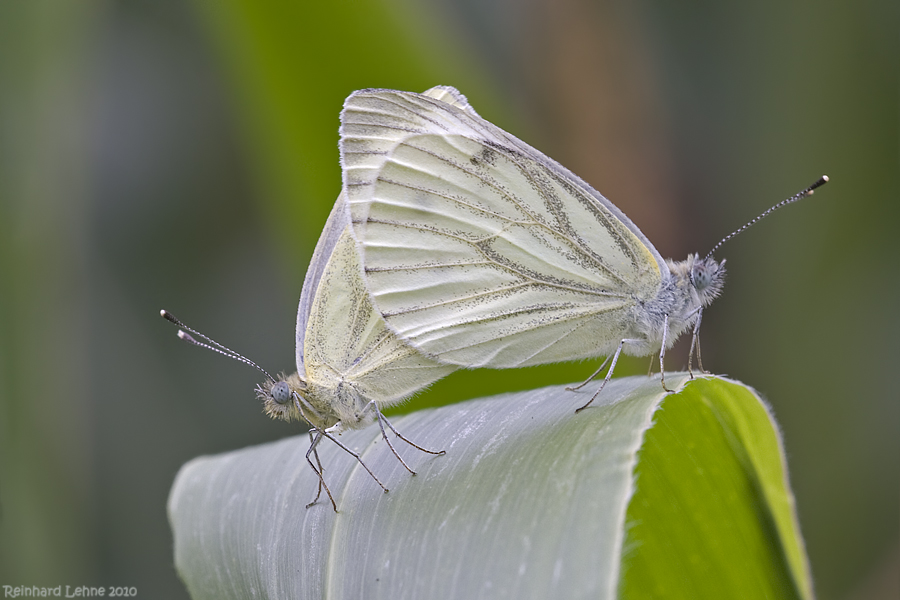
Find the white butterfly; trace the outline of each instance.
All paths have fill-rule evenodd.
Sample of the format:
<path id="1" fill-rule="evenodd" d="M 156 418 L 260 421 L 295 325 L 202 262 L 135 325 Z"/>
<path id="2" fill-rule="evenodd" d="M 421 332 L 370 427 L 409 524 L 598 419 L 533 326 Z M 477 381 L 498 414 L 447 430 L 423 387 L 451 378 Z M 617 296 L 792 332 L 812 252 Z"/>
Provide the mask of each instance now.
<path id="1" fill-rule="evenodd" d="M 299 305 L 296 334 L 297 373 L 276 380 L 251 361 L 189 328 L 163 310 L 163 316 L 185 329 L 202 336 L 209 344 L 198 342 L 182 331 L 178 335 L 192 343 L 209 348 L 256 367 L 268 376 L 268 381 L 257 388 L 266 413 L 275 418 L 306 421 L 310 426 L 311 446 L 305 457 L 319 478 L 319 490 L 310 506 L 317 501 L 324 487 L 335 510 L 336 504 L 324 481 L 316 447 L 323 437 L 327 437 L 356 458 L 382 488 L 387 490 L 356 454 L 333 437 L 346 429 L 360 429 L 377 420 L 388 446 L 406 468 L 413 472 L 397 453 L 386 434 L 385 425 L 404 441 L 425 452 L 440 454 L 417 446 L 398 433 L 382 414 L 383 409 L 392 406 L 457 369 L 455 365 L 441 363 L 422 354 L 391 332 L 373 306 L 364 284 L 357 244 L 352 234 L 343 194 L 338 200 L 319 239 L 304 282 Z"/>
<path id="2" fill-rule="evenodd" d="M 423 94 L 377 89 L 356 91 L 346 100 L 342 116 L 340 147 L 346 193 L 363 258 L 366 282 L 377 307 L 393 330 L 421 351 L 443 362 L 464 367 L 510 368 L 608 355 L 595 377 L 611 359 L 607 382 L 621 353 L 643 357 L 659 351 L 661 367 L 667 350 L 686 329 L 693 328 L 692 357 L 703 311 L 723 290 L 725 261 L 693 255 L 680 262 L 664 260 L 645 236 L 616 206 L 567 169 L 530 146 L 478 116 L 463 95 L 451 87 L 435 87 Z M 811 188 L 767 211 L 812 193 Z"/>

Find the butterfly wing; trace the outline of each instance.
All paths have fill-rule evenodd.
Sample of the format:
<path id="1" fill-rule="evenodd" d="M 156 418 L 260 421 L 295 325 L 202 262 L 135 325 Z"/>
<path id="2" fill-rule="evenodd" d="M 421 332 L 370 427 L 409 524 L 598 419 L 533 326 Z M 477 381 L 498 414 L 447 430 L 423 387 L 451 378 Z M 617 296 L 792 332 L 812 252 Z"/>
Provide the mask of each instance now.
<path id="1" fill-rule="evenodd" d="M 384 90 L 363 90 L 348 97 L 342 115 L 341 142 L 344 188 L 363 253 L 368 286 L 389 325 L 419 349 L 446 362 L 472 367 L 505 368 L 584 358 L 609 352 L 630 330 L 629 313 L 637 303 L 654 298 L 669 270 L 653 246 L 623 213 L 574 174 L 520 140 L 480 118 L 456 89 L 443 87 L 421 94 Z"/>
<path id="2" fill-rule="evenodd" d="M 327 220 L 316 246 L 307 271 L 301 293 L 298 309 L 296 329 L 296 358 L 298 373 L 304 378 L 305 364 L 304 349 L 309 315 L 322 274 L 341 235 L 350 222 L 350 217 L 345 195 L 341 192 Z"/>
<path id="3" fill-rule="evenodd" d="M 366 402 L 373 399 L 382 408 L 396 403 L 455 370 L 455 366 L 440 363 L 418 352 L 391 331 L 374 307 L 365 286 L 357 246 L 350 227 L 346 226 L 331 244 L 335 229 L 327 231 L 328 240 L 321 247 L 331 246 L 331 253 L 318 275 L 318 284 L 311 300 L 304 342 L 305 365 L 308 383 L 313 393 L 319 395 L 312 402 L 327 403 L 345 425 L 352 427 Z"/>

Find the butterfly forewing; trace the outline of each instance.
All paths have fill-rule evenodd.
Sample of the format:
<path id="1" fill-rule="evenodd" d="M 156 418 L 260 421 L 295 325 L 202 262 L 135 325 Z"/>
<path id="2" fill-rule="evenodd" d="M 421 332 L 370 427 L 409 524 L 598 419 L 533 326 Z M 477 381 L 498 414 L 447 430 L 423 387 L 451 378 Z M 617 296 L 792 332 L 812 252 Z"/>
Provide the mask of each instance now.
<path id="1" fill-rule="evenodd" d="M 298 307 L 298 313 L 296 327 L 296 358 L 298 373 L 305 374 L 305 362 L 304 351 L 310 311 L 318 288 L 320 279 L 334 248 L 343 232 L 350 223 L 349 212 L 346 201 L 346 195 L 342 193 L 338 198 L 323 229 L 312 256 L 305 278 Z"/>
<path id="2" fill-rule="evenodd" d="M 623 315 L 635 302 L 656 296 L 665 267 L 638 230 L 614 207 L 578 178 L 529 146 L 481 119 L 456 95 L 454 107 L 423 95 L 372 89 L 349 97 L 342 115 L 342 154 L 345 172 L 345 188 L 362 247 L 369 288 L 390 326 L 417 347 L 443 361 L 468 366 L 509 367 L 594 356 L 599 348 L 612 348 L 626 334 Z M 587 349 L 583 344 L 586 335 L 593 338 Z"/>

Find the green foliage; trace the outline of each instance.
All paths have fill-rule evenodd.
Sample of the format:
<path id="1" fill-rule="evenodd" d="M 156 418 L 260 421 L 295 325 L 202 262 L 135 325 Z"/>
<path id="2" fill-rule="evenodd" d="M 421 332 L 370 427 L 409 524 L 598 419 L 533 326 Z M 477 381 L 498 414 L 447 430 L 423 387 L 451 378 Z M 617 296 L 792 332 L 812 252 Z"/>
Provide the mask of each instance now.
<path id="1" fill-rule="evenodd" d="M 355 449 L 391 491 L 385 495 L 358 464 L 332 444 L 323 445 L 320 454 L 340 512 L 335 515 L 326 501 L 304 508 L 316 489 L 316 479 L 303 458 L 308 445 L 306 436 L 190 462 L 181 469 L 170 496 L 169 511 L 175 538 L 176 566 L 194 598 L 539 598 L 558 597 L 811 598 L 812 594 L 804 550 L 797 526 L 778 433 L 764 405 L 747 387 L 717 378 L 693 381 L 677 394 L 664 395 L 656 378 L 638 377 L 614 380 L 590 410 L 573 413 L 590 391 L 574 394 L 556 386 L 422 411 L 397 419 L 395 426 L 413 440 L 448 452 L 437 458 L 399 447 L 419 474 L 412 478 L 389 452 L 376 426 L 342 435 L 342 442 Z M 669 376 L 669 385 L 686 383 L 686 375 Z"/>
<path id="2" fill-rule="evenodd" d="M 462 56 L 447 55 L 441 50 L 451 42 L 439 35 L 423 41 L 416 33 L 427 16 L 418 6 L 386 5 L 378 0 L 314 3 L 289 0 L 254 1 L 246 0 L 195 0 L 219 51 L 224 55 L 253 154 L 273 220 L 280 243 L 290 257 L 310 252 L 340 189 L 341 176 L 337 150 L 339 114 L 344 98 L 356 89 L 368 87 L 397 87 L 423 90 L 443 82 L 434 77 L 446 77 L 448 81 L 472 81 L 460 65 Z M 437 73 L 432 66 L 436 63 L 443 65 Z"/>
<path id="3" fill-rule="evenodd" d="M 708 380 L 694 384 L 667 400 L 656 414 L 654 426 L 648 430 L 635 473 L 638 490 L 630 504 L 627 517 L 630 538 L 641 547 L 625 559 L 624 598 L 736 598 L 736 590 L 747 590 L 747 597 L 774 598 L 812 598 L 811 582 L 802 541 L 797 530 L 793 500 L 787 481 L 781 443 L 770 414 L 750 389 L 722 380 Z"/>

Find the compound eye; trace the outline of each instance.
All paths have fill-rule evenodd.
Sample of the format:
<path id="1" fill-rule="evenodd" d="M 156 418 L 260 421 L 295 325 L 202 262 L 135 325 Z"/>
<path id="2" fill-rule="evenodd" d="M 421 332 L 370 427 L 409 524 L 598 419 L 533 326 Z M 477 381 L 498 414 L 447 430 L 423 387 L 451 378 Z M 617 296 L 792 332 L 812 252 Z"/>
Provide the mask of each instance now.
<path id="1" fill-rule="evenodd" d="M 711 283 L 711 275 L 709 269 L 705 267 L 696 267 L 692 269 L 691 278 L 694 287 L 699 290 L 706 288 Z"/>
<path id="2" fill-rule="evenodd" d="M 284 405 L 290 402 L 292 395 L 289 385 L 285 381 L 281 381 L 272 386 L 271 391 L 271 395 L 276 403 Z"/>

